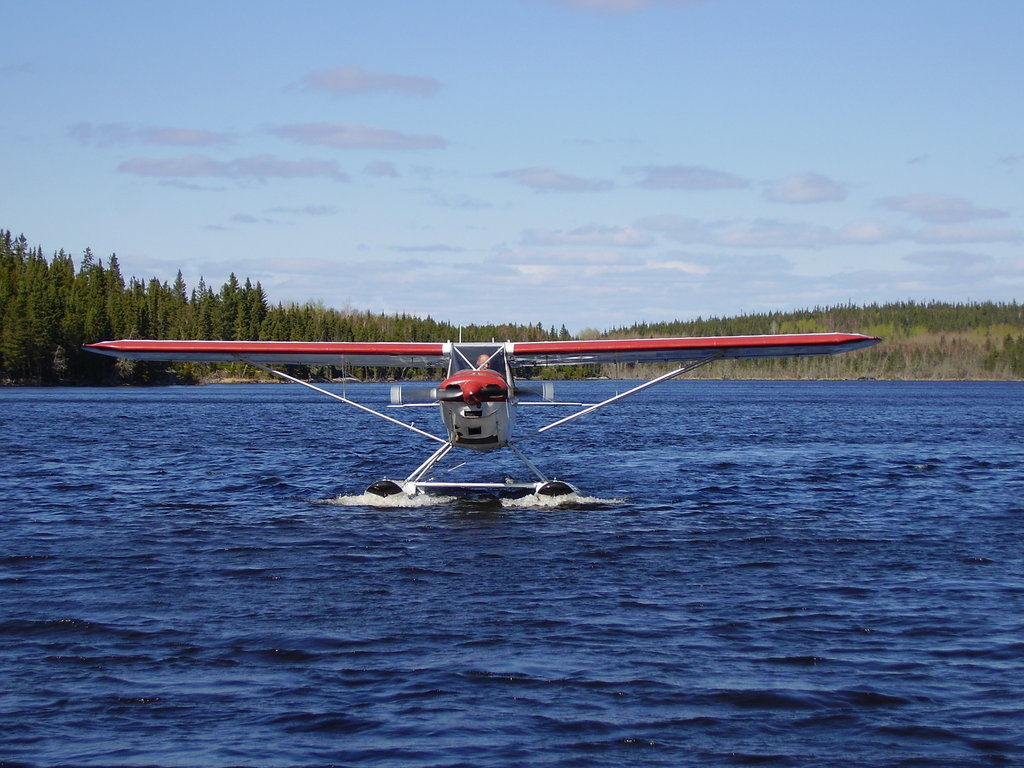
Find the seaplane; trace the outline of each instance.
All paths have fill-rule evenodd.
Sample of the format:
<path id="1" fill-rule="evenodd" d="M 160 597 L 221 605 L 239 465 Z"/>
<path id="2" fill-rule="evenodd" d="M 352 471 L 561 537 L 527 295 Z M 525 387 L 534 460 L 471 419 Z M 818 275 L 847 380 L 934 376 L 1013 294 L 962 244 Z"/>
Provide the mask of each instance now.
<path id="1" fill-rule="evenodd" d="M 365 492 L 381 497 L 461 490 L 520 494 L 554 498 L 580 493 L 574 485 L 543 473 L 523 452 L 521 445 L 596 411 L 713 362 L 735 359 L 838 354 L 879 344 L 881 338 L 851 333 L 811 333 L 738 336 L 512 342 L 332 342 L 183 340 L 113 340 L 84 345 L 91 352 L 133 360 L 245 363 L 281 379 L 301 385 L 441 445 L 403 479 L 383 478 L 372 483 Z M 288 365 L 351 367 L 425 368 L 443 370 L 445 377 L 437 386 L 394 385 L 391 394 L 391 406 L 436 408 L 444 431 L 443 437 L 278 369 Z M 634 364 L 639 363 L 677 364 L 671 370 L 597 403 L 558 403 L 548 385 L 541 388 L 539 400 L 531 382 L 519 383 L 513 372 L 553 365 Z M 506 478 L 501 482 L 445 482 L 430 475 L 441 461 L 455 448 L 478 452 L 510 450 L 532 476 L 529 482 Z M 577 409 L 521 436 L 514 433 L 516 407 L 540 404 L 569 406 Z"/>

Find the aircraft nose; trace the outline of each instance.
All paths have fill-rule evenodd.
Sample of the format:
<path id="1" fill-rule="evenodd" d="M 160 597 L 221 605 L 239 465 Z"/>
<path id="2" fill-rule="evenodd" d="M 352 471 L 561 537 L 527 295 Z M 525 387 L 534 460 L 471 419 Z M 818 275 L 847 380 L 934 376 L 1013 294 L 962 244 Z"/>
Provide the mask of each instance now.
<path id="1" fill-rule="evenodd" d="M 456 402 L 461 400 L 473 406 L 477 406 L 486 401 L 502 401 L 508 398 L 508 385 L 501 376 L 489 371 L 473 370 L 459 373 L 444 381 L 436 391 L 438 400 L 445 402 Z"/>
<path id="2" fill-rule="evenodd" d="M 462 399 L 470 405 L 478 405 L 482 402 L 487 401 L 504 399 L 507 395 L 507 387 L 497 383 L 486 383 L 475 381 L 467 381 L 460 384 L 462 391 Z"/>

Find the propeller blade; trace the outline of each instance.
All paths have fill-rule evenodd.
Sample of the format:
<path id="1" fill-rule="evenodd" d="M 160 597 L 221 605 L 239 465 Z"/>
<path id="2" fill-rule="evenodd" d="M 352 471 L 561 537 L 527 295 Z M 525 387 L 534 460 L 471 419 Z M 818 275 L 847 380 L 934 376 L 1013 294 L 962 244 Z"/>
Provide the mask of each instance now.
<path id="1" fill-rule="evenodd" d="M 452 384 L 442 388 L 438 388 L 434 390 L 436 394 L 436 399 L 445 402 L 451 402 L 461 400 L 463 399 L 463 392 L 461 387 L 457 384 Z"/>
<path id="2" fill-rule="evenodd" d="M 521 386 L 517 385 L 515 388 L 515 397 L 527 396 L 536 397 L 546 401 L 554 401 L 554 386 L 552 382 L 536 382 L 529 385 Z"/>
<path id="3" fill-rule="evenodd" d="M 477 393 L 477 397 L 482 400 L 486 400 L 505 397 L 507 394 L 507 388 L 494 384 L 489 384 L 480 388 Z"/>
<path id="4" fill-rule="evenodd" d="M 400 384 L 393 385 L 391 389 L 391 405 L 443 402 L 457 402 L 466 399 L 466 393 L 458 382 L 444 387 L 408 386 Z M 498 384 L 487 384 L 479 388 L 471 387 L 471 396 L 474 402 L 497 400 L 506 398 L 509 390 Z"/>
<path id="5" fill-rule="evenodd" d="M 400 384 L 394 384 L 391 389 L 391 405 L 399 405 L 421 403 L 432 403 L 438 401 L 437 388 L 432 386 L 408 386 Z"/>

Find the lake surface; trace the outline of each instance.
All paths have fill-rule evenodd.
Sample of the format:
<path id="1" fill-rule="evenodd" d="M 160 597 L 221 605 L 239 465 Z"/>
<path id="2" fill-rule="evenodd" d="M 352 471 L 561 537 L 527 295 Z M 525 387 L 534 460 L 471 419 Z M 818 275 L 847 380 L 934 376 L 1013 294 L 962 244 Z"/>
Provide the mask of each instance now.
<path id="1" fill-rule="evenodd" d="M 410 507 L 366 506 L 360 491 L 383 475 L 403 477 L 433 450 L 429 441 L 292 385 L 250 385 L 147 389 L 0 389 L 0 765 L 165 766 L 789 766 L 1024 766 L 1024 384 L 1013 383 L 765 382 L 671 381 L 522 446 L 543 470 L 579 485 L 585 501 L 559 508 L 464 499 Z M 526 477 L 509 457 L 459 453 L 466 478 Z M 556 384 L 556 396 L 594 401 L 631 385 L 619 381 Z M 347 394 L 370 405 L 387 402 L 386 385 L 358 385 Z M 565 411 L 521 408 L 520 427 L 541 426 Z M 434 413 L 412 409 L 391 412 L 440 433 Z"/>

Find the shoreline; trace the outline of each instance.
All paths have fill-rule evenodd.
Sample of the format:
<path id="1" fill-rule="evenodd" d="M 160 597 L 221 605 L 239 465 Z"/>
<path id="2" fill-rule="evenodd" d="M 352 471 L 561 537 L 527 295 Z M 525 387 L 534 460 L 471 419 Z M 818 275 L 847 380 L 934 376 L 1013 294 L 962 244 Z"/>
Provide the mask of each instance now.
<path id="1" fill-rule="evenodd" d="M 873 383 L 886 382 L 925 383 L 1024 383 L 1024 378 L 906 378 L 884 377 L 832 378 L 804 378 L 782 377 L 765 378 L 749 377 L 702 377 L 698 378 L 682 378 L 675 380 L 681 382 L 855 382 Z M 293 382 L 273 379 L 250 379 L 239 377 L 230 377 L 222 379 L 204 380 L 196 382 L 167 382 L 144 384 L 131 384 L 41 383 L 0 381 L 0 389 L 30 388 L 41 389 L 110 388 L 137 388 L 142 389 L 166 387 L 199 387 L 223 385 L 255 384 L 260 385 L 287 385 Z M 309 383 L 324 384 L 350 384 L 355 385 L 372 384 L 423 383 L 433 382 L 437 379 L 370 379 L 364 380 L 340 379 L 311 379 Z M 576 379 L 535 379 L 517 378 L 518 381 L 549 381 L 553 383 L 591 381 L 611 381 L 638 382 L 647 380 L 642 378 L 589 377 Z"/>

